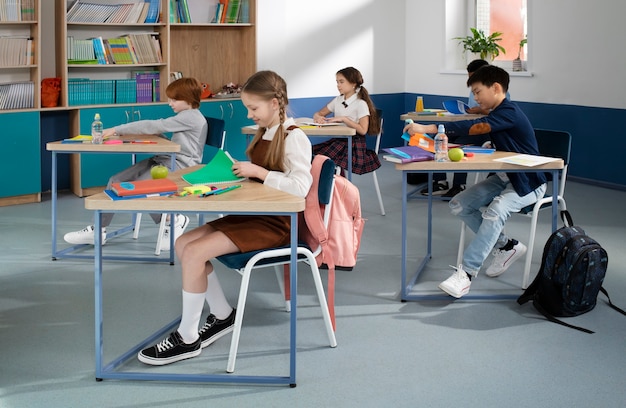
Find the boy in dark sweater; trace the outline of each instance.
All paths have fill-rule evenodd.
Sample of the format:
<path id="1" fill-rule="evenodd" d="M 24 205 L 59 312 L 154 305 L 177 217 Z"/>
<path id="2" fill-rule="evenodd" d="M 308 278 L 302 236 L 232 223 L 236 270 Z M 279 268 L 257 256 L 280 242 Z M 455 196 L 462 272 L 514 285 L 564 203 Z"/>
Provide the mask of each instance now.
<path id="1" fill-rule="evenodd" d="M 498 276 L 508 269 L 512 263 L 526 253 L 526 246 L 518 241 L 510 239 L 503 234 L 503 227 L 510 214 L 518 211 L 542 198 L 546 190 L 546 179 L 544 173 L 496 173 L 456 195 L 449 203 L 452 213 L 460 218 L 476 235 L 465 250 L 462 262 L 451 276 L 439 285 L 439 288 L 457 299 L 469 292 L 472 278 L 476 277 L 486 258 L 493 249 L 494 259 L 486 271 L 487 276 L 494 277 Z M 535 155 L 539 153 L 534 131 L 527 117 L 517 105 L 506 98 L 509 84 L 509 74 L 501 68 L 489 65 L 481 68 L 468 78 L 467 84 L 471 89 L 480 107 L 490 111 L 489 115 L 478 119 L 446 123 L 446 133 L 450 136 L 477 136 L 489 134 L 494 147 L 498 150 Z M 414 123 L 406 126 L 404 131 L 411 133 L 437 133 L 437 124 L 425 125 Z M 481 207 L 486 207 L 485 211 L 481 213 Z"/>

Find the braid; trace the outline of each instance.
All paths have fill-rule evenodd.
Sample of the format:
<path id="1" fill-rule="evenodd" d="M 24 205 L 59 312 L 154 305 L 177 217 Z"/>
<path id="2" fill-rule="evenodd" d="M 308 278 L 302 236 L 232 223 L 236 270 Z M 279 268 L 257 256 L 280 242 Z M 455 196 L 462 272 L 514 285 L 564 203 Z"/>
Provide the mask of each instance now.
<path id="1" fill-rule="evenodd" d="M 279 108 L 279 125 L 275 135 L 270 144 L 268 152 L 263 164 L 264 167 L 270 169 L 279 169 L 284 170 L 284 141 L 286 134 L 283 126 L 286 120 L 286 108 L 288 104 L 287 89 L 286 83 L 282 77 L 272 71 L 259 71 L 251 76 L 247 81 L 242 88 L 242 93 L 248 92 L 257 95 L 265 100 L 270 101 L 275 98 L 278 102 Z M 246 150 L 249 157 L 257 142 L 260 141 L 266 129 L 260 127 Z"/>

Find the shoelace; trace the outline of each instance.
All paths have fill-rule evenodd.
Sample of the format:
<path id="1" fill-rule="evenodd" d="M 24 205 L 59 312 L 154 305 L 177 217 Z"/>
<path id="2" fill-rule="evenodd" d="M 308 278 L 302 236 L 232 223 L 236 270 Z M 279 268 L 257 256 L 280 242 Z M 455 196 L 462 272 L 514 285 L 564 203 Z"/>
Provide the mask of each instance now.
<path id="1" fill-rule="evenodd" d="M 170 349 L 174 347 L 174 344 L 170 341 L 170 337 L 168 337 L 166 338 L 156 345 L 157 350 L 161 353 Z"/>
<path id="2" fill-rule="evenodd" d="M 217 320 L 215 316 L 212 314 L 208 316 L 207 320 L 204 324 L 202 328 L 200 329 L 199 334 L 201 335 L 207 331 L 212 327 L 214 326 Z"/>

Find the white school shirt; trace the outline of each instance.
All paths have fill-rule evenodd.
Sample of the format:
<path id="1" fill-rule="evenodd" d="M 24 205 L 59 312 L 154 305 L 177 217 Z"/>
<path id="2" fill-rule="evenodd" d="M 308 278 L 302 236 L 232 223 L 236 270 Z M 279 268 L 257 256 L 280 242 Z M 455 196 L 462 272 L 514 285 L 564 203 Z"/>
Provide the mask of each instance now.
<path id="1" fill-rule="evenodd" d="M 284 155 L 285 153 L 285 172 L 275 171 L 270 171 L 264 181 L 264 184 L 282 191 L 301 197 L 306 196 L 312 184 L 311 165 L 312 151 L 311 142 L 304 132 L 300 128 L 291 130 L 285 140 Z M 276 125 L 266 131 L 262 138 L 264 140 L 272 140 L 279 125 Z M 296 125 L 294 118 L 288 118 L 283 124 L 285 131 L 289 126 Z"/>
<path id="2" fill-rule="evenodd" d="M 367 104 L 363 99 L 358 98 L 358 93 L 356 93 L 346 100 L 342 94 L 336 97 L 328 103 L 327 107 L 332 113 L 333 111 L 335 117 L 339 117 L 344 116 L 349 118 L 353 121 L 358 123 L 362 117 L 371 115 Z M 344 106 L 344 101 L 347 106 Z"/>

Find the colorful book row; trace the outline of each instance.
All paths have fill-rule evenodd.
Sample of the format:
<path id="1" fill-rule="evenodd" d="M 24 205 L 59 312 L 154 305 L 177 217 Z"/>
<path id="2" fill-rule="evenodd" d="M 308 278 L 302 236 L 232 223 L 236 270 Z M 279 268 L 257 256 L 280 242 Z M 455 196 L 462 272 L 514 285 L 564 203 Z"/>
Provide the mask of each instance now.
<path id="1" fill-rule="evenodd" d="M 101 104 L 140 103 L 156 102 L 160 101 L 160 81 L 157 73 L 138 73 L 135 79 L 99 80 L 93 80 L 81 78 L 70 78 L 68 81 L 68 104 L 71 106 Z"/>
<path id="2" fill-rule="evenodd" d="M 66 21 L 70 23 L 99 23 L 122 24 L 133 24 L 140 23 L 153 24 L 159 22 L 160 6 L 160 0 L 146 0 L 143 2 L 133 2 L 117 4 L 107 4 L 91 3 L 80 0 L 76 0 L 68 9 L 66 17 Z"/>
<path id="3" fill-rule="evenodd" d="M 72 36 L 68 36 L 67 41 L 67 54 L 68 62 L 73 64 L 82 63 L 103 64 L 101 65 L 114 64 L 155 64 L 163 62 L 160 43 L 158 37 L 158 33 L 146 33 L 144 34 L 129 34 L 124 36 L 105 39 L 101 37 L 96 37 L 88 39 L 77 39 Z"/>

